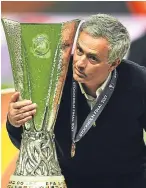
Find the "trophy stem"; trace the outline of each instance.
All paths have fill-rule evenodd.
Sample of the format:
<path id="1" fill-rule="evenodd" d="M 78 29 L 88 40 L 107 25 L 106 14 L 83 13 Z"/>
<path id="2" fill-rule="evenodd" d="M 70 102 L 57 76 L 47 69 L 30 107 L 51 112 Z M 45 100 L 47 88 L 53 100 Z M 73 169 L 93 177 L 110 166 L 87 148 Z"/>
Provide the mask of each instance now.
<path id="1" fill-rule="evenodd" d="M 21 149 L 20 150 L 19 157 L 16 164 L 16 168 L 14 173 L 15 174 L 10 177 L 9 185 L 8 183 L 8 188 L 17 188 L 21 187 L 30 188 L 42 188 L 51 187 L 55 186 L 55 188 L 66 188 L 64 177 L 61 173 L 61 170 L 58 162 L 55 148 L 54 137 L 53 131 L 49 131 L 43 130 L 38 132 L 36 131 L 24 130 L 24 132 L 22 135 Z"/>
<path id="2" fill-rule="evenodd" d="M 23 176 L 59 176 L 61 175 L 61 171 L 56 155 L 55 145 L 54 140 L 54 136 L 53 132 L 43 131 L 43 130 L 38 132 L 34 130 L 34 131 L 23 130 L 25 131 L 22 135 L 22 139 L 20 152 L 18 161 L 17 162 L 16 169 L 14 173 L 14 175 Z"/>

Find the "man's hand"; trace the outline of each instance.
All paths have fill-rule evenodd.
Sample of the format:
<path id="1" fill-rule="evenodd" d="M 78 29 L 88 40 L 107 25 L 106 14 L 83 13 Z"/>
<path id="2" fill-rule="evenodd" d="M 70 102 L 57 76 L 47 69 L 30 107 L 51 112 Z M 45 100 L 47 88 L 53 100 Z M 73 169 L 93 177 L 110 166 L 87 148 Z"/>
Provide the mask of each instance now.
<path id="1" fill-rule="evenodd" d="M 15 92 L 12 96 L 9 104 L 8 111 L 8 119 L 11 124 L 16 127 L 20 127 L 20 126 L 25 124 L 28 120 L 32 119 L 32 116 L 36 113 L 36 109 L 37 105 L 30 100 L 28 100 L 18 101 L 20 93 L 19 92 Z"/>

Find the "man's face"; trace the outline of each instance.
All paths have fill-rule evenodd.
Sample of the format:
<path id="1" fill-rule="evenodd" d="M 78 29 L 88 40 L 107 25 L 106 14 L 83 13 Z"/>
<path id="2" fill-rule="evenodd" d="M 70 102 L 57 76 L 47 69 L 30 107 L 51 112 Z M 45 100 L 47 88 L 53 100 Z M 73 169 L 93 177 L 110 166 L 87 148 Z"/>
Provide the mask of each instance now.
<path id="1" fill-rule="evenodd" d="M 73 76 L 75 80 L 81 83 L 90 84 L 88 85 L 93 85 L 98 84 L 96 85 L 102 84 L 107 77 L 108 75 L 113 69 L 109 63 L 108 65 L 108 54 L 109 48 L 108 50 L 109 45 L 107 40 L 103 38 L 94 38 L 85 32 L 81 32 L 77 41 L 77 42 L 74 54 L 73 63 Z"/>

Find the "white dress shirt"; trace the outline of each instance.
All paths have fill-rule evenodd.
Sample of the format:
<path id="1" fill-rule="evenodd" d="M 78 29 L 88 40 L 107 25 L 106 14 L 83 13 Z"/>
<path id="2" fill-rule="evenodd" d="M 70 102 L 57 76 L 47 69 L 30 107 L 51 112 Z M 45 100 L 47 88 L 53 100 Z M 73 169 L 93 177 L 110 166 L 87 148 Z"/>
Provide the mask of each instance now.
<path id="1" fill-rule="evenodd" d="M 80 82 L 79 84 L 81 91 L 82 95 L 83 93 L 85 97 L 87 101 L 87 102 L 91 109 L 92 110 L 96 103 L 99 96 L 106 86 L 110 80 L 111 78 L 111 73 L 110 73 L 104 83 L 98 88 L 97 87 L 96 94 L 96 98 L 93 97 L 87 94 L 84 89 L 82 84 Z M 93 125 L 94 126 L 96 126 L 95 122 Z"/>

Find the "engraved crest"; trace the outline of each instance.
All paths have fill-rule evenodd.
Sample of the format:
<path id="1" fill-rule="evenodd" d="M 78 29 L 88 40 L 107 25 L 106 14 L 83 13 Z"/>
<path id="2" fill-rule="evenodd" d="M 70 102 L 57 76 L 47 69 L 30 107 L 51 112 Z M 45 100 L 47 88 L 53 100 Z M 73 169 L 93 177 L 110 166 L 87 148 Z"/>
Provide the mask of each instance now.
<path id="1" fill-rule="evenodd" d="M 41 34 L 37 35 L 34 39 L 33 37 L 31 51 L 32 52 L 34 56 L 36 56 L 40 58 L 48 58 L 50 55 L 50 42 L 47 35 L 43 34 Z"/>

